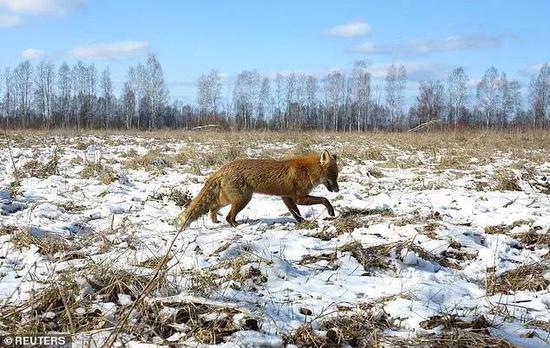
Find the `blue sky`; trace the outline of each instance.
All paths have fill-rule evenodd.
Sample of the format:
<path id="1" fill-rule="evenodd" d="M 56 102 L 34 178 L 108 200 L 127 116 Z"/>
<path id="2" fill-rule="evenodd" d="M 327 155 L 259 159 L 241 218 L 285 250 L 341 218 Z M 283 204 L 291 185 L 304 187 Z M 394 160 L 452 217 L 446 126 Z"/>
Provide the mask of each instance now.
<path id="1" fill-rule="evenodd" d="M 27 58 L 36 62 L 46 58 L 58 64 L 62 61 L 72 63 L 79 59 L 96 64 L 99 68 L 110 66 L 116 86 L 120 87 L 129 66 L 143 60 L 149 52 L 156 53 L 163 66 L 172 96 L 194 101 L 194 83 L 201 73 L 214 69 L 221 71 L 229 82 L 241 70 L 254 68 L 265 74 L 273 74 L 279 71 L 302 71 L 320 76 L 333 69 L 349 70 L 356 59 L 368 59 L 374 80 L 383 78 L 387 65 L 393 62 L 405 64 L 410 75 L 409 92 L 412 96 L 419 80 L 444 78 L 454 66 L 464 66 L 474 84 L 491 64 L 527 85 L 528 77 L 541 64 L 550 60 L 550 1 L 472 1 L 369 1 L 365 0 L 329 1 L 298 0 L 259 1 L 228 1 L 78 0 L 0 0 L 0 67 L 12 66 Z"/>

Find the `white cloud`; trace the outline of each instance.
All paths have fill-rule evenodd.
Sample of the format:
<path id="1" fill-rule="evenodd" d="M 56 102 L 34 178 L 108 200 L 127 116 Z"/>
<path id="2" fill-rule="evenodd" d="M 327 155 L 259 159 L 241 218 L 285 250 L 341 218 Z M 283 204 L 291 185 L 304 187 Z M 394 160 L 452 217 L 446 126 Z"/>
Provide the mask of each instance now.
<path id="1" fill-rule="evenodd" d="M 37 59 L 43 57 L 45 54 L 45 52 L 41 50 L 33 48 L 29 48 L 24 50 L 21 52 L 21 57 L 25 58 L 26 59 Z"/>
<path id="2" fill-rule="evenodd" d="M 502 36 L 472 35 L 463 36 L 453 35 L 441 40 L 415 40 L 404 43 L 385 45 L 375 45 L 369 41 L 355 47 L 353 51 L 362 53 L 379 54 L 389 54 L 406 56 L 427 54 L 437 52 L 444 52 L 477 49 L 486 49 L 498 47 L 502 44 Z"/>
<path id="3" fill-rule="evenodd" d="M 422 53 L 452 51 L 461 50 L 494 48 L 500 46 L 501 42 L 501 37 L 497 36 L 476 35 L 462 36 L 453 35 L 455 36 L 450 36 L 441 41 L 434 40 L 411 42 L 410 46 L 416 53 Z"/>
<path id="4" fill-rule="evenodd" d="M 91 60 L 89 59 L 106 60 L 113 60 L 129 58 L 140 56 L 146 53 L 149 47 L 148 41 L 120 41 L 119 42 L 105 43 L 97 43 L 79 46 L 72 49 L 69 53 L 69 57 L 76 59 Z"/>
<path id="5" fill-rule="evenodd" d="M 340 25 L 335 26 L 329 29 L 327 33 L 332 36 L 348 38 L 363 36 L 370 34 L 371 28 L 369 24 L 365 22 L 361 21 L 353 21 L 355 22 L 350 22 Z"/>
<path id="6" fill-rule="evenodd" d="M 3 28 L 11 27 L 15 27 L 21 25 L 22 21 L 20 16 L 13 14 L 0 14 L 0 27 L 5 27 Z"/>
<path id="7" fill-rule="evenodd" d="M 379 53 L 379 49 L 377 46 L 376 47 L 372 41 L 368 41 L 361 44 L 359 45 L 354 48 L 354 51 L 364 53 Z"/>
<path id="8" fill-rule="evenodd" d="M 86 0 L 0 0 L 0 8 L 4 8 L 13 13 L 31 15 L 63 16 L 70 12 L 83 7 L 86 3 Z"/>

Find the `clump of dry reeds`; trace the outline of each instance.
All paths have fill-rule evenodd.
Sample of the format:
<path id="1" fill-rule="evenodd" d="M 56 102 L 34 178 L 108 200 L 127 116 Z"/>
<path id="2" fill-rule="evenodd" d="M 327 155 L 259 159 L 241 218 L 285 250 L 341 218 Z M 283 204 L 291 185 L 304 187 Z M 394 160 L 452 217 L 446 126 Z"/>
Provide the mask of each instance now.
<path id="1" fill-rule="evenodd" d="M 99 161 L 95 162 L 87 162 L 84 166 L 80 173 L 81 177 L 87 179 L 97 179 L 102 183 L 107 185 L 117 180 L 119 176 L 112 168 L 104 164 Z"/>
<path id="2" fill-rule="evenodd" d="M 538 291 L 547 289 L 550 285 L 550 281 L 544 277 L 545 272 L 550 268 L 547 264 L 539 263 L 532 263 L 528 264 L 522 265 L 514 269 L 504 272 L 498 276 L 494 275 L 494 270 L 487 275 L 486 284 L 486 290 L 488 294 L 493 294 L 497 292 L 509 293 L 521 290 Z"/>
<path id="3" fill-rule="evenodd" d="M 28 177 L 46 178 L 50 176 L 59 174 L 59 158 L 58 153 L 56 148 L 55 150 L 46 163 L 41 163 L 38 159 L 34 158 L 29 161 L 23 165 L 22 170 Z"/>
<path id="4" fill-rule="evenodd" d="M 33 245 L 38 246 L 38 252 L 44 255 L 52 256 L 61 252 L 67 252 L 76 250 L 78 247 L 57 236 L 50 236 L 38 237 L 33 235 L 29 230 L 17 228 L 10 228 L 9 233 L 11 236 L 10 241 L 17 249 L 28 248 Z"/>

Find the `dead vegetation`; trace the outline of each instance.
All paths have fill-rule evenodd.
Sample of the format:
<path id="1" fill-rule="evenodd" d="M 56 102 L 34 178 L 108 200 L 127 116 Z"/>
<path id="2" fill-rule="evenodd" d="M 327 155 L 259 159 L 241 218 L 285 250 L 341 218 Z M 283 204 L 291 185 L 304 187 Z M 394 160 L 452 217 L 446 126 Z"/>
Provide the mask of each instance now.
<path id="1" fill-rule="evenodd" d="M 509 225 L 502 224 L 489 226 L 485 227 L 484 232 L 487 234 L 504 234 L 509 236 L 522 243 L 525 247 L 532 248 L 538 246 L 542 247 L 550 245 L 550 231 L 542 231 L 541 226 L 530 226 L 533 221 L 519 220 Z M 519 227 L 524 225 L 529 226 L 528 230 L 521 232 L 512 232 L 514 228 Z"/>
<path id="2" fill-rule="evenodd" d="M 486 280 L 486 290 L 488 294 L 493 294 L 498 292 L 508 294 L 519 290 L 538 291 L 546 290 L 550 286 L 550 282 L 544 275 L 550 268 L 549 264 L 537 263 L 532 263 L 515 267 L 517 268 L 504 272 L 496 277 L 495 273 L 495 269 L 489 270 Z"/>
<path id="3" fill-rule="evenodd" d="M 66 332 L 71 334 L 107 328 L 115 326 L 124 314 L 124 308 L 132 303 L 143 290 L 151 278 L 147 276 L 137 276 L 129 272 L 104 266 L 99 266 L 86 273 L 80 282 L 74 275 L 63 274 L 47 287 L 35 294 L 21 304 L 5 306 L 0 310 L 0 330 L 16 334 L 32 332 Z M 214 344 L 223 342 L 223 338 L 239 330 L 259 330 L 258 320 L 250 315 L 230 306 L 183 301 L 179 302 L 161 302 L 145 301 L 137 306 L 132 319 L 121 328 L 121 332 L 146 342 L 158 338 L 164 340 L 176 334 L 180 335 L 179 340 L 184 341 L 191 338 L 200 343 Z M 157 291 L 170 290 L 170 286 L 161 280 L 155 286 Z M 116 308 L 93 305 L 99 300 L 103 302 L 116 304 Z"/>
<path id="4" fill-rule="evenodd" d="M 344 234 L 353 232 L 356 228 L 365 227 L 367 222 L 363 220 L 357 215 L 344 215 L 346 216 L 341 216 L 334 221 L 333 224 L 336 232 L 336 236 Z"/>
<path id="5" fill-rule="evenodd" d="M 197 296 L 207 297 L 226 287 L 230 287 L 235 290 L 256 291 L 261 284 L 265 283 L 268 279 L 262 270 L 265 265 L 271 264 L 271 261 L 263 259 L 251 254 L 245 253 L 238 256 L 218 263 L 210 267 L 186 272 L 188 282 L 186 288 L 188 292 Z"/>
<path id="6" fill-rule="evenodd" d="M 7 231 L 11 236 L 9 241 L 18 249 L 28 248 L 34 245 L 38 248 L 38 252 L 43 255 L 53 256 L 58 253 L 74 251 L 78 249 L 78 247 L 69 243 L 64 239 L 58 236 L 51 236 L 37 237 L 32 234 L 31 231 L 23 229 L 10 227 Z"/>
<path id="7" fill-rule="evenodd" d="M 380 347 L 412 347 L 435 348 L 467 348 L 471 347 L 480 348 L 514 348 L 517 347 L 502 338 L 467 330 L 455 330 L 439 334 L 420 334 L 411 338 L 402 338 L 395 336 L 386 336 L 381 339 Z"/>
<path id="8" fill-rule="evenodd" d="M 460 347 L 509 348 L 514 348 L 512 344 L 499 337 L 492 336 L 490 329 L 494 327 L 493 323 L 489 322 L 484 316 L 479 316 L 472 318 L 461 318 L 454 314 L 442 314 L 433 316 L 426 320 L 420 323 L 420 327 L 426 330 L 434 330 L 434 333 L 422 333 L 410 338 L 402 338 L 395 336 L 386 336 L 381 339 L 382 347 L 394 346 L 405 347 L 424 347 L 437 348 L 441 347 L 448 348 Z"/>
<path id="9" fill-rule="evenodd" d="M 186 190 L 174 189 L 173 188 L 170 192 L 169 197 L 178 207 L 185 207 L 191 202 L 193 198 L 190 192 Z"/>
<path id="10" fill-rule="evenodd" d="M 340 212 L 340 217 L 344 217 L 343 218 L 351 216 L 361 216 L 380 215 L 386 217 L 391 217 L 395 216 L 395 215 L 391 209 L 387 208 L 376 208 L 368 209 L 350 208 L 346 208 Z"/>
<path id="11" fill-rule="evenodd" d="M 349 252 L 363 267 L 368 274 L 370 274 L 372 268 L 389 269 L 394 269 L 386 258 L 389 254 L 391 249 L 394 245 L 392 244 L 388 244 L 380 246 L 368 247 L 363 247 L 361 243 L 356 241 L 344 245 L 339 250 L 342 252 Z"/>
<path id="12" fill-rule="evenodd" d="M 84 166 L 80 173 L 80 176 L 85 179 L 95 179 L 106 185 L 107 185 L 115 181 L 119 178 L 118 174 L 110 167 L 106 165 L 101 163 L 101 160 L 96 162 L 87 162 Z"/>
<path id="13" fill-rule="evenodd" d="M 512 171 L 508 170 L 498 170 L 494 176 L 494 181 L 493 190 L 498 191 L 520 191 L 522 190 L 519 184 L 518 178 L 516 176 Z"/>
<path id="14" fill-rule="evenodd" d="M 545 232 L 539 231 L 534 228 L 530 228 L 528 231 L 520 233 L 514 234 L 511 236 L 516 239 L 528 247 L 536 246 L 543 247 L 548 247 L 550 244 L 550 230 Z"/>
<path id="15" fill-rule="evenodd" d="M 23 165 L 22 170 L 28 177 L 46 178 L 52 175 L 59 175 L 59 158 L 58 153 L 56 148 L 55 150 L 48 160 L 44 163 L 35 158 L 32 159 Z"/>
<path id="16" fill-rule="evenodd" d="M 80 287 L 73 277 L 59 277 L 55 282 L 32 296 L 21 304 L 13 306 L 4 306 L 0 311 L 0 328 L 12 334 L 25 334 L 29 332 L 64 332 L 73 333 L 103 328 L 107 324 L 106 317 L 102 315 L 101 311 L 93 309 L 90 301 L 80 300 Z"/>
<path id="17" fill-rule="evenodd" d="M 150 151 L 146 154 L 141 156 L 137 156 L 129 158 L 125 163 L 126 168 L 133 169 L 143 169 L 151 171 L 158 171 L 162 172 L 166 168 L 172 167 L 172 164 L 170 156 L 163 154 L 159 149 L 155 149 Z"/>
<path id="18" fill-rule="evenodd" d="M 319 227 L 318 223 L 314 220 L 305 220 L 300 222 L 295 225 L 296 229 L 301 229 L 310 230 L 315 229 Z"/>
<path id="19" fill-rule="evenodd" d="M 240 330 L 259 330 L 258 320 L 236 308 L 220 304 L 216 305 L 197 302 L 152 302 L 140 309 L 140 316 L 135 323 L 127 327 L 125 331 L 147 341 L 155 337 L 166 339 L 170 337 L 178 336 L 181 342 L 190 339 L 203 344 L 218 344 L 224 342 L 224 338 Z"/>
<path id="20" fill-rule="evenodd" d="M 391 256 L 403 262 L 407 257 L 407 255 L 410 251 L 423 260 L 445 267 L 455 269 L 462 269 L 457 260 L 466 260 L 476 256 L 474 255 L 470 256 L 466 253 L 461 253 L 455 250 L 451 253 L 446 250 L 440 255 L 435 254 L 425 249 L 412 241 L 401 241 L 388 243 L 369 247 L 365 247 L 357 241 L 346 244 L 338 249 L 342 252 L 350 252 L 353 257 L 362 265 L 367 272 L 367 275 L 370 274 L 370 269 L 375 268 L 395 270 L 395 266 L 391 264 Z"/>
<path id="21" fill-rule="evenodd" d="M 285 337 L 285 344 L 292 344 L 302 347 L 340 347 L 344 346 L 361 347 L 373 347 L 378 345 L 380 338 L 385 330 L 393 327 L 392 319 L 380 307 L 372 307 L 360 306 L 354 309 L 348 308 L 336 311 L 334 315 L 329 315 L 326 319 L 318 320 L 319 329 L 314 329 L 310 323 L 306 323 L 295 330 L 292 334 Z"/>
<path id="22" fill-rule="evenodd" d="M 507 234 L 512 230 L 517 227 L 524 225 L 528 225 L 532 222 L 524 220 L 518 220 L 509 225 L 502 224 L 498 225 L 493 225 L 485 227 L 484 232 L 487 234 Z"/>

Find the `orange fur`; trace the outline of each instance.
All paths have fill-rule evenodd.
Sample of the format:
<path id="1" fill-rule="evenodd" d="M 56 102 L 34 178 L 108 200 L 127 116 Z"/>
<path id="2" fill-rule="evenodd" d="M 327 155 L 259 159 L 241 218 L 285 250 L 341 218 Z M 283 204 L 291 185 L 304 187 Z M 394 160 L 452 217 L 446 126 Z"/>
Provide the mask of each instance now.
<path id="1" fill-rule="evenodd" d="M 236 216 L 249 202 L 253 193 L 281 196 L 285 204 L 294 217 L 299 221 L 303 220 L 296 204 L 308 205 L 317 204 L 322 204 L 326 206 L 330 215 L 334 216 L 334 209 L 326 198 L 308 195 L 318 184 L 324 184 L 330 191 L 338 191 L 337 179 L 338 169 L 335 156 L 331 155 L 327 150 L 320 155 L 313 155 L 281 161 L 275 160 L 256 159 L 236 160 L 225 165 L 209 177 L 200 193 L 177 218 L 177 224 L 182 228 L 187 227 L 190 223 L 209 211 L 213 221 L 217 222 L 217 212 L 224 206 L 231 205 L 231 209 L 226 219 L 231 225 L 236 226 Z"/>

